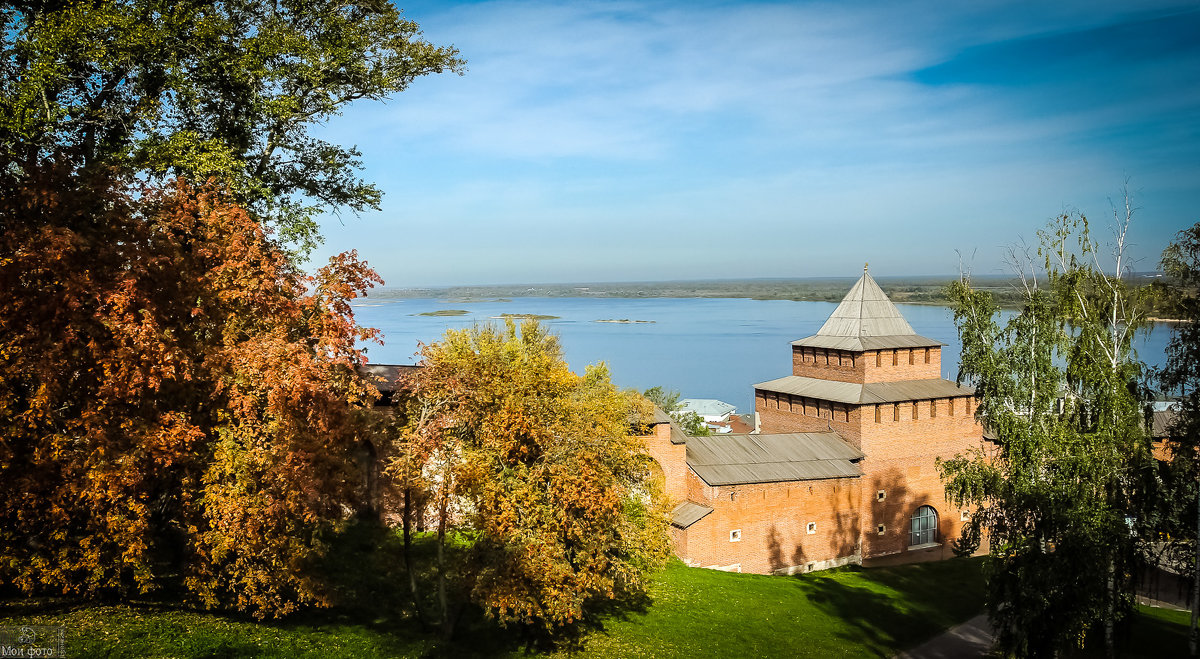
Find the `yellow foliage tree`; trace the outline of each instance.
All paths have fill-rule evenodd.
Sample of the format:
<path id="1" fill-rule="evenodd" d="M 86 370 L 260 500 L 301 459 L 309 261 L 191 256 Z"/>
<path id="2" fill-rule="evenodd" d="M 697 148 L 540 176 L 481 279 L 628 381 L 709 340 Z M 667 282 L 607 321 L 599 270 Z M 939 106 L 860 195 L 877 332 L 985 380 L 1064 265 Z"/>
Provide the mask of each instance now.
<path id="1" fill-rule="evenodd" d="M 604 365 L 589 366 L 583 376 L 572 373 L 562 356 L 558 340 L 534 320 L 517 327 L 510 319 L 502 329 L 491 325 L 448 331 L 442 340 L 424 347 L 421 371 L 412 386 L 408 425 L 399 442 L 395 474 L 402 489 L 418 486 L 428 494 L 439 528 L 439 557 L 448 526 L 471 538 L 464 584 L 471 598 L 502 623 L 522 623 L 553 628 L 579 620 L 591 602 L 626 598 L 644 591 L 648 574 L 661 567 L 669 554 L 665 502 L 643 442 L 631 433 L 631 421 L 647 403 L 635 393 L 616 390 Z M 445 588 L 443 559 L 439 595 L 445 633 L 453 628 Z"/>

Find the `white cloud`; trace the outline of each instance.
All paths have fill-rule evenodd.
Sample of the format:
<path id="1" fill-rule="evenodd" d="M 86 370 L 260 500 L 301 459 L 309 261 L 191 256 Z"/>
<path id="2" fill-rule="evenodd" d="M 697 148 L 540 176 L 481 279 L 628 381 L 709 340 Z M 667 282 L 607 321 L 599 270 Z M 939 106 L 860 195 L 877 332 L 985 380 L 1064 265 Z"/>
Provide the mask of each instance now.
<path id="1" fill-rule="evenodd" d="M 1183 198 L 1196 199 L 1196 184 L 1171 164 L 1197 152 L 1194 132 L 1124 152 L 1104 136 L 1136 118 L 1188 112 L 1200 106 L 1197 87 L 1125 96 L 1042 112 L 1030 107 L 1043 91 L 1019 93 L 981 85 L 923 86 L 910 73 L 949 60 L 971 46 L 1106 25 L 1125 16 L 1126 3 L 1013 3 L 746 4 L 540 3 L 491 2 L 414 15 L 434 43 L 455 43 L 469 61 L 467 75 L 424 79 L 389 104 L 355 107 L 324 131 L 331 140 L 361 145 L 372 175 L 391 195 L 381 216 L 326 229 L 332 251 L 356 245 L 396 283 L 416 283 L 707 276 L 811 275 L 866 250 L 885 253 L 871 259 L 912 273 L 952 259 L 953 247 L 991 248 L 1014 238 L 1014 220 L 1034 229 L 1065 203 L 1091 204 L 1113 190 L 1134 162 L 1144 167 L 1136 176 L 1164 176 Z M 708 235 L 731 235 L 716 264 L 697 265 Z M 819 243 L 767 239 L 766 230 L 786 231 L 800 225 Z M 839 244 L 839 232 L 854 231 L 868 238 L 860 245 Z M 938 238 L 918 245 L 913 231 Z M 629 276 L 602 276 L 606 267 Z"/>

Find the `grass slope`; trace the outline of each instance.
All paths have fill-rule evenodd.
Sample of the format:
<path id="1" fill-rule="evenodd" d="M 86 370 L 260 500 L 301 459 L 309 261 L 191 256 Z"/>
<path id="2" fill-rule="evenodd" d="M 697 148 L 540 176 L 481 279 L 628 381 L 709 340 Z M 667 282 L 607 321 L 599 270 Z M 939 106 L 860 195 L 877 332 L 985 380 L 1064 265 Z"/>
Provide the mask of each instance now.
<path id="1" fill-rule="evenodd" d="M 952 561 L 875 569 L 848 568 L 792 577 L 742 575 L 688 568 L 676 562 L 655 577 L 647 605 L 605 613 L 582 630 L 574 647 L 547 653 L 554 656 L 609 657 L 843 657 L 888 656 L 918 644 L 982 610 L 982 561 L 958 559 Z M 500 629 L 475 614 L 463 620 L 454 643 L 439 643 L 433 633 L 423 632 L 406 611 L 359 606 L 298 616 L 281 622 L 259 623 L 245 618 L 156 605 L 54 605 L 18 600 L 0 604 L 0 625 L 65 625 L 71 657 L 402 657 L 527 656 L 523 638 L 514 630 Z M 1143 609 L 1132 629 L 1122 656 L 1175 656 L 1186 649 L 1187 612 Z M 380 596 L 368 596 L 359 605 L 376 603 Z"/>
<path id="2" fill-rule="evenodd" d="M 888 656 L 919 643 L 950 626 L 966 620 L 983 609 L 981 561 L 959 560 L 875 569 L 847 568 L 790 577 L 741 575 L 687 568 L 674 563 L 656 581 L 652 591 L 653 605 L 645 611 L 610 620 L 603 630 L 589 636 L 584 655 L 679 657 L 714 656 L 845 657 Z"/>

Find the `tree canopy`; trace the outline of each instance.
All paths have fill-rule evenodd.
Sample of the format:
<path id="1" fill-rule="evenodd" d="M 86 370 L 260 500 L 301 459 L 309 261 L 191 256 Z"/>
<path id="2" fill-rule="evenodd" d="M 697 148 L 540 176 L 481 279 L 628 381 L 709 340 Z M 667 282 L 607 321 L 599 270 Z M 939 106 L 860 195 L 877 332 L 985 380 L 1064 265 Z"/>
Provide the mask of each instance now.
<path id="1" fill-rule="evenodd" d="M 959 380 L 976 385 L 979 419 L 997 439 L 993 451 L 952 459 L 942 464 L 948 495 L 958 504 L 975 508 L 959 548 L 972 551 L 986 534 L 991 557 L 988 593 L 989 610 L 1002 650 L 1024 656 L 1046 656 L 1081 644 L 1089 632 L 1103 633 L 1111 648 L 1113 628 L 1133 607 L 1133 579 L 1139 564 L 1137 537 L 1150 537 L 1154 520 L 1147 513 L 1148 503 L 1156 493 L 1153 483 L 1155 469 L 1144 427 L 1142 368 L 1132 349 L 1132 339 L 1142 320 L 1122 278 L 1127 267 L 1123 252 L 1130 216 L 1118 223 L 1111 273 L 1100 269 L 1105 250 L 1093 240 L 1085 217 L 1065 213 L 1042 232 L 1037 250 L 1013 249 L 1012 262 L 1020 268 L 1024 305 L 1005 320 L 990 293 L 972 288 L 969 275 L 951 286 L 955 319 L 963 344 Z"/>
<path id="2" fill-rule="evenodd" d="M 680 392 L 673 390 L 667 390 L 660 386 L 656 386 L 645 390 L 642 394 L 647 400 L 672 416 L 675 421 L 680 424 L 681 429 L 689 436 L 707 436 L 711 434 L 711 430 L 700 416 L 691 410 L 685 411 L 680 401 Z"/>
<path id="3" fill-rule="evenodd" d="M 1178 233 L 1163 253 L 1160 265 L 1168 279 L 1175 316 L 1182 321 L 1171 326 L 1172 337 L 1167 347 L 1167 361 L 1158 376 L 1165 393 L 1176 399 L 1176 412 L 1169 430 L 1169 460 L 1165 475 L 1167 495 L 1161 501 L 1163 530 L 1176 569 L 1191 576 L 1193 583 L 1191 652 L 1194 657 L 1200 649 L 1200 636 L 1197 629 L 1197 616 L 1200 609 L 1200 547 L 1198 543 L 1200 532 L 1200 363 L 1200 222 Z"/>
<path id="4" fill-rule="evenodd" d="M 359 151 L 313 137 L 307 129 L 339 113 L 346 104 L 359 99 L 384 100 L 424 74 L 463 70 L 456 50 L 421 41 L 419 27 L 384 0 L 321 2 L 302 0 L 203 2 L 194 0 L 104 0 L 97 2 L 10 2 L 0 10 L 0 169 L 30 172 L 50 161 L 75 168 L 112 167 L 162 180 L 176 176 L 199 182 L 215 176 L 254 217 L 278 228 L 279 238 L 304 250 L 318 239 L 313 215 L 320 210 L 364 210 L 378 207 L 381 191 L 355 174 L 361 166 Z"/>
<path id="5" fill-rule="evenodd" d="M 463 562 L 468 595 L 500 621 L 557 627 L 580 619 L 591 602 L 625 597 L 645 590 L 647 573 L 661 566 L 668 555 L 665 504 L 660 485 L 652 478 L 652 461 L 640 439 L 632 434 L 631 418 L 647 411 L 638 409 L 640 396 L 615 389 L 604 366 L 590 366 L 583 376 L 572 373 L 563 359 L 557 338 L 532 319 L 517 327 L 510 319 L 503 328 L 488 325 L 450 331 L 439 341 L 425 347 L 410 397 L 409 425 L 401 439 L 394 471 L 400 488 L 419 486 L 430 492 L 440 530 L 449 525 L 470 540 L 469 558 Z"/>
<path id="6" fill-rule="evenodd" d="M 284 614 L 306 603 L 322 603 L 326 595 L 305 569 L 321 552 L 323 535 L 357 502 L 359 474 L 349 456 L 362 437 L 361 407 L 373 394 L 355 373 L 362 356 L 356 345 L 375 334 L 356 325 L 347 302 L 378 280 L 353 254 L 341 254 L 312 277 L 301 275 L 252 217 L 217 189 L 176 185 L 130 192 L 114 181 L 50 169 L 0 177 L 0 364 L 0 579 L 30 593 L 54 592 L 87 596 L 119 596 L 181 586 L 208 606 L 230 606 L 262 616 Z"/>

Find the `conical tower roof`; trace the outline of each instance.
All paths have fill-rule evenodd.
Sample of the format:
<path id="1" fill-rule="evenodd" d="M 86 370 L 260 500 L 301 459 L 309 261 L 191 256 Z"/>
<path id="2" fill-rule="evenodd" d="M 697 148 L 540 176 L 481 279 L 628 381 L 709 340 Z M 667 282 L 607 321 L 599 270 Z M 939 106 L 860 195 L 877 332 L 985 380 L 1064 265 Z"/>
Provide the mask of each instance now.
<path id="1" fill-rule="evenodd" d="M 868 350 L 942 345 L 937 341 L 919 336 L 870 275 L 865 265 L 863 275 L 854 285 L 816 334 L 792 343 L 795 345 L 845 350 Z"/>

